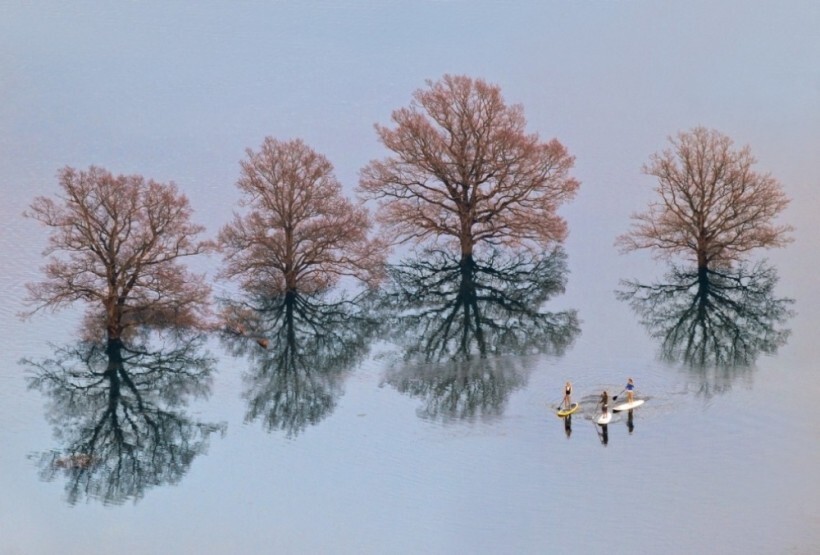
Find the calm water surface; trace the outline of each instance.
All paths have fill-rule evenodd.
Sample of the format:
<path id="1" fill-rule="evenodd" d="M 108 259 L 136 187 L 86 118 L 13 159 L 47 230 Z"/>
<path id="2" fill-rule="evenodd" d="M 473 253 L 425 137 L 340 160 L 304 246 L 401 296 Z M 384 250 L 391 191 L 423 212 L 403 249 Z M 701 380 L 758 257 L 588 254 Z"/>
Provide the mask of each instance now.
<path id="1" fill-rule="evenodd" d="M 224 434 L 215 433 L 178 479 L 144 484 L 141 495 L 116 504 L 84 494 L 69 504 L 66 476 L 58 472 L 50 481 L 41 479 L 40 455 L 63 447 L 48 419 L 47 398 L 27 388 L 19 358 L 52 356 L 49 344 L 70 344 L 78 317 L 75 313 L 43 314 L 25 323 L 16 318 L 23 282 L 37 278 L 37 249 L 19 250 L 20 243 L 35 243 L 29 224 L 4 213 L 3 325 L 0 374 L 0 462 L 2 466 L 0 508 L 0 553 L 250 553 L 254 552 L 345 553 L 549 553 L 580 545 L 584 553 L 812 553 L 820 547 L 820 491 L 816 469 L 820 454 L 820 426 L 811 411 L 819 383 L 814 362 L 816 292 L 786 274 L 784 291 L 798 298 L 790 341 L 774 356 L 762 356 L 750 370 L 696 372 L 657 359 L 657 343 L 649 338 L 630 309 L 611 294 L 621 276 L 608 276 L 609 284 L 573 268 L 569 289 L 554 305 L 579 308 L 582 334 L 564 356 L 504 357 L 491 361 L 480 381 L 491 378 L 505 392 L 461 415 L 432 410 L 431 395 L 399 393 L 395 377 L 402 369 L 390 344 L 377 344 L 365 362 L 341 375 L 335 406 L 317 422 L 294 433 L 268 428 L 258 419 L 247 419 L 246 383 L 249 361 L 227 355 L 216 341 L 206 347 L 218 358 L 210 399 L 193 401 L 182 410 L 191 420 L 224 425 Z M 633 376 L 647 401 L 631 418 L 618 414 L 603 435 L 588 410 L 574 416 L 569 430 L 550 410 L 559 401 L 564 380 L 571 379 L 583 406 L 591 407 L 602 388 L 618 394 L 627 376 Z"/>
<path id="2" fill-rule="evenodd" d="M 309 3 L 5 2 L 0 7 L 0 471 L 0 555 L 297 553 L 380 554 L 813 554 L 820 553 L 820 371 L 820 322 L 817 139 L 820 135 L 817 2 L 756 2 L 668 3 L 628 2 L 385 2 L 357 1 Z M 408 105 L 413 91 L 446 73 L 466 74 L 500 84 L 507 101 L 524 105 L 529 131 L 560 139 L 577 159 L 573 175 L 583 183 L 577 198 L 560 210 L 570 226 L 568 292 L 550 301 L 548 310 L 578 309 L 581 333 L 562 356 L 500 357 L 461 375 L 449 388 L 435 388 L 428 368 L 415 374 L 397 362 L 390 344 L 377 343 L 362 361 L 324 381 L 304 382 L 320 394 L 311 417 L 280 428 L 250 414 L 250 360 L 231 356 L 217 340 L 204 346 L 215 358 L 210 397 L 175 405 L 149 399 L 187 443 L 147 434 L 144 420 L 135 428 L 157 455 L 100 488 L 71 494 L 71 471 L 53 465 L 91 411 L 69 418 L 52 407 L 53 399 L 27 387 L 23 357 L 41 361 L 74 342 L 80 315 L 75 309 L 18 320 L 25 283 L 38 280 L 47 234 L 19 216 L 35 195 L 56 193 L 59 167 L 99 165 L 113 172 L 178 183 L 211 239 L 231 215 L 240 160 L 265 137 L 300 138 L 330 159 L 349 194 L 368 160 L 383 156 L 372 125 L 389 125 L 391 111 Z M 766 255 L 781 276 L 775 294 L 796 299 L 788 342 L 772 355 L 761 355 L 748 370 L 696 372 L 658 359 L 658 347 L 630 307 L 612 294 L 622 279 L 658 280 L 665 267 L 640 254 L 617 256 L 612 241 L 651 200 L 653 181 L 639 171 L 650 155 L 666 146 L 665 137 L 696 125 L 712 126 L 750 148 L 794 200 L 782 217 L 796 228 L 794 244 Z M 617 415 L 604 435 L 587 410 L 573 417 L 569 431 L 553 413 L 566 379 L 574 382 L 576 397 L 589 407 L 604 388 L 617 395 L 630 375 L 647 402 L 632 417 Z M 465 396 L 469 386 L 484 402 L 446 405 Z M 218 261 L 201 259 L 193 269 L 212 273 Z M 203 442 L 196 440 L 200 424 L 215 427 Z"/>

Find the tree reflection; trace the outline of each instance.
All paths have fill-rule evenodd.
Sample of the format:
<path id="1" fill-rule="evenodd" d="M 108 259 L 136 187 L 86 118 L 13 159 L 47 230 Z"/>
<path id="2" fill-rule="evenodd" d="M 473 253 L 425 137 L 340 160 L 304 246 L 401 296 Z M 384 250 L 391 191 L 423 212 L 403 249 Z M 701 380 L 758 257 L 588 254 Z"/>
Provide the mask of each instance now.
<path id="1" fill-rule="evenodd" d="M 29 387 L 43 392 L 49 399 L 47 417 L 62 448 L 41 454 L 38 459 L 42 478 L 49 481 L 62 474 L 66 479 L 67 501 L 72 504 L 84 497 L 114 504 L 140 499 L 150 487 L 179 483 L 195 458 L 207 450 L 210 434 L 224 430 L 224 425 L 208 424 L 196 421 L 183 411 L 189 399 L 209 395 L 214 359 L 201 353 L 201 339 L 189 338 L 169 348 L 150 350 L 141 347 L 129 349 L 116 342 L 105 349 L 95 342 L 83 342 L 56 350 L 54 357 L 40 362 L 22 361 L 34 370 L 29 378 Z"/>
<path id="2" fill-rule="evenodd" d="M 319 295 L 308 296 L 290 292 L 254 305 L 233 303 L 226 305 L 225 317 L 229 331 L 222 338 L 235 356 L 247 356 L 253 367 L 244 375 L 245 389 L 244 396 L 248 404 L 246 422 L 261 419 L 268 430 L 284 430 L 289 437 L 301 433 L 307 426 L 316 424 L 331 413 L 342 393 L 342 379 L 347 371 L 362 361 L 368 352 L 371 339 L 377 327 L 377 320 L 368 314 L 368 301 L 364 295 L 353 301 L 343 300 L 333 303 L 324 302 Z"/>
<path id="3" fill-rule="evenodd" d="M 494 252 L 484 260 L 468 259 L 464 262 L 451 258 L 444 251 L 428 250 L 425 257 L 390 269 L 391 281 L 380 302 L 388 336 L 401 347 L 406 364 L 397 366 L 387 374 L 386 381 L 401 392 L 424 399 L 425 405 L 421 412 L 424 417 L 448 419 L 500 415 L 509 394 L 526 383 L 524 359 L 498 355 L 522 355 L 538 353 L 563 354 L 580 331 L 576 311 L 542 312 L 539 308 L 552 296 L 563 291 L 566 280 L 566 257 L 562 250 L 557 249 L 545 255 L 535 256 L 520 253 L 512 257 Z"/>
<path id="4" fill-rule="evenodd" d="M 790 331 L 782 328 L 782 324 L 793 314 L 790 309 L 793 299 L 774 297 L 774 290 L 778 277 L 774 268 L 761 262 L 751 267 L 740 265 L 732 269 L 688 271 L 676 267 L 667 275 L 663 284 L 644 285 L 634 281 L 622 281 L 623 289 L 617 292 L 619 298 L 630 303 L 651 335 L 661 340 L 661 352 L 664 359 L 672 361 L 682 361 L 701 374 L 720 389 L 733 380 L 743 368 L 753 364 L 759 354 L 773 354 L 786 343 Z"/>
<path id="5" fill-rule="evenodd" d="M 484 260 L 468 258 L 462 262 L 439 250 L 428 250 L 423 258 L 390 268 L 391 280 L 382 301 L 384 319 L 392 339 L 402 347 L 406 359 L 430 361 L 467 358 L 473 355 L 528 354 L 539 352 L 562 355 L 580 331 L 576 311 L 543 312 L 539 309 L 551 297 L 564 291 L 567 273 L 565 252 L 558 248 L 547 254 L 538 256 L 522 253 L 505 257 L 495 250 Z"/>
<path id="6" fill-rule="evenodd" d="M 525 365 L 525 359 L 508 357 L 479 358 L 475 357 L 442 363 L 412 363 L 397 367 L 388 373 L 386 381 L 400 392 L 424 400 L 424 407 L 418 411 L 421 417 L 437 420 L 471 419 L 476 417 L 491 418 L 502 414 L 510 393 L 526 384 L 528 370 Z"/>

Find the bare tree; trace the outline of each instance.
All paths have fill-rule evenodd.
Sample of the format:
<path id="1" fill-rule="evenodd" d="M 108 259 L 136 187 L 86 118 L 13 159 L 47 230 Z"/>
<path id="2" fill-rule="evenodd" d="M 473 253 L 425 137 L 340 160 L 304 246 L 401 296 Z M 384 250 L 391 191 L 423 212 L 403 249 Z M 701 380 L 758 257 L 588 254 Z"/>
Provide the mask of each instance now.
<path id="1" fill-rule="evenodd" d="M 371 224 L 366 208 L 355 206 L 341 194 L 341 186 L 334 175 L 331 163 L 300 140 L 283 142 L 267 137 L 258 153 L 247 149 L 247 159 L 241 162 L 242 173 L 236 185 L 244 195 L 240 205 L 250 209 L 245 215 L 237 215 L 219 233 L 219 244 L 225 258 L 225 265 L 219 276 L 228 279 L 239 279 L 242 290 L 254 296 L 273 297 L 297 291 L 303 294 L 321 293 L 332 287 L 344 276 L 353 276 L 370 284 L 382 279 L 385 245 L 368 237 Z"/>
<path id="2" fill-rule="evenodd" d="M 759 248 L 784 246 L 789 240 L 790 226 L 774 224 L 774 219 L 785 209 L 789 202 L 778 181 L 767 173 L 754 172 L 752 167 L 756 162 L 748 146 L 734 151 L 732 139 L 716 131 L 698 127 L 691 131 L 679 133 L 676 138 L 670 138 L 671 148 L 653 155 L 642 171 L 657 178 L 660 200 L 651 203 L 647 211 L 633 215 L 633 229 L 615 241 L 623 252 L 641 249 L 652 249 L 660 257 L 671 258 L 676 255 L 691 256 L 700 269 L 729 265 L 742 260 L 749 251 Z"/>
<path id="3" fill-rule="evenodd" d="M 441 80 L 415 92 L 410 106 L 392 112 L 393 129 L 375 125 L 381 141 L 393 155 L 383 160 L 370 162 L 361 172 L 360 189 L 364 196 L 380 202 L 379 220 L 393 231 L 395 241 L 449 241 L 459 248 L 462 260 L 471 259 L 477 245 L 484 243 L 494 246 L 531 247 L 542 250 L 564 240 L 567 233 L 566 222 L 557 215 L 557 207 L 574 196 L 580 183 L 568 174 L 575 160 L 557 139 L 542 143 L 537 134 L 527 134 L 522 106 L 505 104 L 498 86 L 464 76 L 445 75 Z"/>
<path id="4" fill-rule="evenodd" d="M 187 197 L 179 192 L 173 183 L 164 184 L 138 176 L 115 176 L 101 168 L 91 166 L 86 172 L 66 167 L 57 172 L 61 193 L 55 198 L 37 197 L 24 214 L 51 228 L 50 243 L 43 254 L 51 258 L 44 268 L 46 280 L 28 285 L 29 302 L 36 307 L 27 315 L 44 308 L 57 309 L 78 301 L 86 303 L 89 327 L 103 319 L 109 345 L 120 342 L 125 336 L 145 328 L 183 327 L 194 328 L 204 325 L 210 291 L 202 276 L 192 274 L 180 263 L 180 259 L 207 251 L 209 244 L 195 240 L 204 228 L 191 222 L 192 212 Z"/>

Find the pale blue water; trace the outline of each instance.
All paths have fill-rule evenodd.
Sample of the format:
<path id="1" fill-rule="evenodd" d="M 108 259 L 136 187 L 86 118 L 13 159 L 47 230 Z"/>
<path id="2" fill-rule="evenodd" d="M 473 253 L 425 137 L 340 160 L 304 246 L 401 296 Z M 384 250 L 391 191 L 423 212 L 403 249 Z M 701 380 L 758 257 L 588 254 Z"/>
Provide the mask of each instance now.
<path id="1" fill-rule="evenodd" d="M 583 321 L 581 335 L 564 357 L 540 356 L 500 358 L 491 367 L 510 388 L 500 404 L 478 409 L 464 417 L 429 413 L 428 398 L 400 394 L 391 383 L 397 364 L 390 345 L 379 343 L 375 354 L 343 377 L 336 407 L 316 424 L 291 437 L 282 430 L 268 432 L 259 420 L 246 421 L 243 374 L 249 369 L 245 359 L 229 357 L 215 341 L 208 346 L 219 358 L 211 398 L 194 403 L 185 411 L 197 421 L 226 423 L 226 433 L 212 436 L 206 453 L 195 458 L 178 483 L 146 487 L 141 499 L 113 506 L 83 495 L 74 506 L 66 503 L 65 478 L 41 482 L 35 455 L 62 446 L 45 420 L 44 398 L 26 388 L 18 358 L 48 355 L 47 341 L 71 341 L 72 315 L 44 315 L 24 324 L 7 313 L 2 336 L 0 431 L 3 495 L 0 504 L 0 553 L 96 553 L 115 551 L 134 553 L 316 552 L 339 553 L 533 553 L 556 552 L 566 545 L 582 546 L 582 552 L 755 553 L 810 553 L 819 545 L 816 466 L 820 452 L 820 427 L 811 414 L 818 383 L 812 358 L 813 329 L 801 306 L 810 306 L 811 296 L 795 307 L 801 313 L 789 322 L 794 335 L 776 356 L 759 358 L 756 367 L 726 376 L 717 371 L 704 375 L 656 359 L 656 344 L 645 336 L 628 307 L 604 291 L 590 295 L 565 295 L 559 303 L 578 307 Z M 606 445 L 590 418 L 597 395 L 604 388 L 617 395 L 630 375 L 648 402 L 635 412 L 630 433 L 626 415 L 617 415 L 608 427 Z M 568 378 L 586 410 L 573 416 L 570 436 L 552 411 Z M 10 265 L 4 274 L 7 308 L 16 305 L 17 281 L 33 277 L 26 265 Z M 17 242 L 3 241 L 7 259 Z M 17 258 L 34 262 L 30 252 Z"/>
<path id="2" fill-rule="evenodd" d="M 815 416 L 820 388 L 820 325 L 817 138 L 820 134 L 820 108 L 817 101 L 818 9 L 816 3 L 711 3 L 656 7 L 643 3 L 499 3 L 458 2 L 382 3 L 368 2 L 208 6 L 142 2 L 107 8 L 94 3 L 10 4 L 0 8 L 0 300 L 0 554 L 183 553 L 650 553 L 807 554 L 820 552 L 820 420 Z M 73 505 L 67 502 L 65 476 L 43 481 L 38 456 L 64 446 L 48 417 L 47 398 L 27 388 L 21 357 L 41 359 L 74 340 L 79 311 L 39 314 L 29 321 L 18 320 L 25 283 L 38 279 L 46 233 L 19 216 L 34 196 L 56 192 L 55 171 L 67 164 L 82 168 L 92 164 L 179 184 L 212 237 L 231 216 L 239 160 L 268 134 L 281 139 L 300 137 L 333 162 L 347 191 L 353 192 L 359 168 L 383 154 L 371 127 L 410 102 L 412 91 L 447 72 L 467 74 L 499 83 L 510 103 L 522 102 L 531 131 L 560 139 L 577 158 L 574 174 L 583 182 L 577 199 L 561 210 L 570 227 L 568 289 L 547 306 L 550 310 L 578 309 L 582 332 L 564 355 L 501 358 L 478 386 L 499 385 L 492 403 L 458 415 L 431 411 L 431 398 L 397 391 L 391 346 L 380 342 L 363 362 L 338 375 L 331 409 L 294 435 L 247 417 L 247 359 L 230 357 L 215 340 L 207 347 L 217 359 L 210 397 L 180 409 L 189 420 L 225 426 L 177 479 L 146 485 L 140 498 L 113 505 L 84 495 Z M 665 266 L 641 254 L 618 256 L 612 242 L 651 198 L 652 183 L 639 170 L 650 154 L 664 148 L 665 136 L 696 125 L 715 127 L 750 148 L 794 200 L 783 219 L 796 227 L 794 244 L 767 255 L 780 275 L 776 294 L 796 299 L 788 343 L 747 370 L 696 372 L 657 359 L 657 347 L 629 307 L 612 294 L 620 279 L 656 280 Z M 609 424 L 605 445 L 587 410 L 573 417 L 570 436 L 552 411 L 568 378 L 585 407 L 604 389 L 617 394 L 631 375 L 648 402 L 634 413 L 631 433 L 624 414 Z M 192 264 L 212 274 L 218 260 L 201 259 Z"/>

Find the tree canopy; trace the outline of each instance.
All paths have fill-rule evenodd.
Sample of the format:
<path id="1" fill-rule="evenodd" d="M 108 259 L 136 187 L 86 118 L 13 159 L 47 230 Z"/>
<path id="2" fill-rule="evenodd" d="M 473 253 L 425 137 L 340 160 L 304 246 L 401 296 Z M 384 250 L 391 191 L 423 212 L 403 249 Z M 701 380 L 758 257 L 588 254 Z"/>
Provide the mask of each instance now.
<path id="1" fill-rule="evenodd" d="M 224 256 L 225 264 L 220 274 L 225 279 L 238 279 L 243 290 L 251 295 L 276 296 L 290 291 L 311 294 L 323 292 L 335 285 L 342 276 L 352 276 L 368 283 L 376 283 L 381 279 L 385 250 L 381 242 L 367 238 L 371 223 L 366 208 L 355 205 L 343 196 L 340 183 L 335 177 L 331 163 L 300 140 L 282 142 L 267 136 L 258 152 L 247 149 L 247 159 L 241 162 L 241 175 L 236 185 L 243 194 L 241 206 L 249 209 L 245 214 L 235 214 L 233 221 L 224 227 L 219 234 L 219 244 Z"/>
<path id="2" fill-rule="evenodd" d="M 567 224 L 557 213 L 558 206 L 574 196 L 580 183 L 568 174 L 575 160 L 558 140 L 541 141 L 537 134 L 527 134 L 522 106 L 505 104 L 498 86 L 464 76 L 445 75 L 439 82 L 427 81 L 427 88 L 415 91 L 411 106 L 392 112 L 393 128 L 376 125 L 378 136 L 391 155 L 384 159 L 370 162 L 361 172 L 359 191 L 366 197 L 379 201 L 378 220 L 390 230 L 394 241 L 447 241 L 459 248 L 462 259 L 472 257 L 476 245 L 546 248 L 566 238 Z"/>
<path id="3" fill-rule="evenodd" d="M 192 274 L 180 263 L 180 259 L 205 252 L 209 244 L 195 239 L 204 228 L 191 222 L 192 211 L 187 197 L 179 192 L 173 183 L 160 183 L 138 175 L 116 176 L 101 168 L 92 166 L 84 172 L 67 166 L 57 173 L 61 192 L 56 198 L 37 197 L 25 214 L 52 229 L 48 246 L 44 253 L 50 260 L 44 268 L 46 278 L 43 282 L 28 284 L 29 302 L 35 306 L 34 311 L 44 308 L 57 309 L 78 301 L 88 304 L 87 318 L 89 330 L 106 329 L 108 341 L 120 341 L 124 335 L 146 327 L 197 327 L 202 325 L 207 315 L 207 304 L 210 288 L 205 285 L 203 276 Z"/>
<path id="4" fill-rule="evenodd" d="M 790 226 L 775 223 L 775 218 L 785 209 L 789 202 L 778 181 L 768 173 L 760 173 L 752 170 L 756 161 L 748 146 L 734 151 L 732 139 L 717 131 L 699 127 L 670 139 L 671 148 L 653 155 L 643 169 L 645 173 L 655 177 L 658 183 L 656 190 L 661 199 L 651 203 L 647 211 L 633 215 L 633 229 L 616 240 L 623 252 L 649 248 L 661 257 L 671 258 L 677 255 L 691 257 L 700 268 L 729 265 L 742 260 L 752 249 L 784 246 L 789 240 Z"/>

